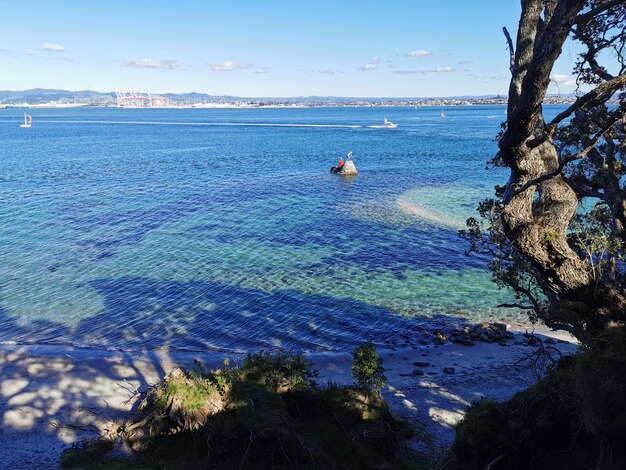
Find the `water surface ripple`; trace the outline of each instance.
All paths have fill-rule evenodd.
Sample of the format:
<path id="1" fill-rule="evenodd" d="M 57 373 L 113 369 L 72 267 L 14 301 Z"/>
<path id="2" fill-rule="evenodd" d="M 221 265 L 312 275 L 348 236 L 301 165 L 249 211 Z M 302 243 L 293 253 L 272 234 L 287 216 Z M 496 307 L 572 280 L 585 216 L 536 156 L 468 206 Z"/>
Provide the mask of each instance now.
<path id="1" fill-rule="evenodd" d="M 456 234 L 479 200 L 490 195 L 494 184 L 505 179 L 504 173 L 484 172 L 485 162 L 497 151 L 494 141 L 503 107 L 459 107 L 448 110 L 443 120 L 435 108 L 350 108 L 205 110 L 32 109 L 33 129 L 20 129 L 21 111 L 0 109 L 0 342 L 72 344 L 99 348 L 140 349 L 158 348 L 236 350 L 265 347 L 344 350 L 368 338 L 379 339 L 393 331 L 406 331 L 421 324 L 461 318 L 489 319 L 508 314 L 493 307 L 508 298 L 494 286 L 481 258 L 464 256 L 467 247 Z M 351 149 L 361 174 L 350 180 L 331 175 L 327 169 Z M 401 125 L 396 130 L 374 129 L 385 117 Z"/>

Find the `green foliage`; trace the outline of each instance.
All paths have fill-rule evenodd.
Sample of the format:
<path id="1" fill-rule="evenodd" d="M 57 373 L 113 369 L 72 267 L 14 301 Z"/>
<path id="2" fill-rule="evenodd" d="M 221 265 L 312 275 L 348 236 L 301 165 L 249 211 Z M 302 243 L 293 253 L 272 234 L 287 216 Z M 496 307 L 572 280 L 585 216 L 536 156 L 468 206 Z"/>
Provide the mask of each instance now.
<path id="1" fill-rule="evenodd" d="M 614 236 L 611 226 L 614 222 L 607 208 L 596 204 L 591 210 L 582 212 L 576 215 L 572 222 L 569 238 L 570 242 L 587 261 L 597 282 L 608 284 L 616 283 L 621 276 L 621 283 L 626 281 L 626 276 L 620 274 L 616 264 L 625 262 L 624 244 L 622 240 Z"/>
<path id="2" fill-rule="evenodd" d="M 170 381 L 167 386 L 164 399 L 174 397 L 180 400 L 182 408 L 188 411 L 195 411 L 202 408 L 214 390 L 212 386 L 205 380 L 199 377 L 193 377 L 190 383 L 182 383 L 174 381 Z"/>
<path id="3" fill-rule="evenodd" d="M 567 356 L 561 359 L 557 368 L 531 388 L 502 403 L 484 400 L 471 405 L 465 417 L 457 427 L 457 435 L 452 450 L 453 469 L 484 469 L 497 459 L 492 469 L 549 469 L 596 468 L 605 469 L 626 468 L 626 449 L 623 445 L 626 429 L 626 327 L 610 327 L 588 350 L 576 356 Z"/>
<path id="4" fill-rule="evenodd" d="M 112 447 L 107 442 L 95 459 L 92 449 L 77 450 L 65 468 L 105 469 L 176 468 L 194 469 L 217 468 L 255 469 L 260 468 L 334 468 L 351 469 L 390 468 L 423 470 L 425 466 L 408 460 L 409 452 L 402 445 L 404 439 L 410 435 L 410 429 L 403 423 L 394 419 L 381 395 L 350 387 L 343 387 L 335 384 L 319 385 L 312 380 L 317 374 L 311 363 L 299 355 L 262 353 L 248 355 L 241 367 L 225 368 L 209 371 L 199 363 L 195 372 L 176 370 L 156 386 L 151 400 L 146 400 L 132 419 L 122 427 L 119 436 L 127 441 L 134 450 L 134 460 L 123 463 L 129 467 L 117 467 L 119 461 L 106 455 Z M 190 414 L 201 427 L 183 425 L 181 418 L 189 415 L 191 408 L 200 412 Z M 138 434 L 124 433 L 123 429 L 130 429 L 139 424 Z M 150 420 L 167 421 L 168 425 L 152 425 Z M 154 395 L 168 397 L 160 401 L 154 399 Z M 92 465 L 94 460 L 98 460 L 98 468 Z M 223 380 L 224 388 L 217 386 Z"/>
<path id="5" fill-rule="evenodd" d="M 241 367 L 241 371 L 247 379 L 270 385 L 278 391 L 283 391 L 301 389 L 309 387 L 312 383 L 312 379 L 318 376 L 318 370 L 314 369 L 312 362 L 305 359 L 302 354 L 278 353 L 273 354 L 267 351 L 261 351 L 256 353 L 247 355 Z"/>
<path id="6" fill-rule="evenodd" d="M 378 392 L 386 385 L 387 380 L 384 374 L 385 369 L 382 366 L 382 361 L 373 343 L 369 342 L 356 347 L 353 352 L 352 375 L 355 379 L 358 386 L 363 389 Z"/>

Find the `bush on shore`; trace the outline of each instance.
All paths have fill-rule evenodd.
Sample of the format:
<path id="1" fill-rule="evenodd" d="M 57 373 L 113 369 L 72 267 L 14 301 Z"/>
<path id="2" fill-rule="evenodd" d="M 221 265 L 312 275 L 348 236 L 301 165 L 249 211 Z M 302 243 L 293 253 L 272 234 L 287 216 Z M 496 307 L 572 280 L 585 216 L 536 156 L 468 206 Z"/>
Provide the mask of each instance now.
<path id="1" fill-rule="evenodd" d="M 452 448 L 453 468 L 460 469 L 578 469 L 626 469 L 626 327 L 610 327 L 604 336 L 596 340 L 594 347 L 577 355 L 562 358 L 556 368 L 534 386 L 503 403 L 485 400 L 472 404 L 463 421 L 457 426 L 457 436 Z"/>
<path id="2" fill-rule="evenodd" d="M 133 417 L 121 425 L 105 440 L 89 441 L 64 453 L 61 464 L 65 468 L 97 469 L 182 468 L 251 468 L 423 468 L 408 462 L 403 440 L 411 435 L 409 427 L 394 419 L 380 394 L 357 386 L 343 387 L 330 383 L 323 387 L 313 380 L 318 374 L 311 363 L 298 354 L 276 354 L 261 352 L 247 356 L 240 367 L 229 368 L 227 362 L 222 368 L 209 371 L 200 366 L 195 372 L 176 369 L 146 394 L 139 404 Z M 129 458 L 118 457 L 120 446 L 132 450 Z"/>

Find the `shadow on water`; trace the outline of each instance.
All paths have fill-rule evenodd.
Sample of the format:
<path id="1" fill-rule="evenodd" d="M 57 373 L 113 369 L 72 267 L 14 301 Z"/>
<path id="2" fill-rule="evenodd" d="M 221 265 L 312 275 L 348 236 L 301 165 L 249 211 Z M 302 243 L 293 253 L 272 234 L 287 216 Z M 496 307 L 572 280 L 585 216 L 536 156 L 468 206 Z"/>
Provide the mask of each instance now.
<path id="1" fill-rule="evenodd" d="M 72 327 L 49 321 L 38 321 L 22 325 L 0 307 L 0 323 L 5 336 L 20 344 L 0 349 L 0 421 L 2 425 L 0 439 L 5 450 L 0 453 L 0 468 L 56 468 L 61 450 L 79 439 L 95 435 L 112 419 L 123 416 L 130 406 L 124 401 L 137 389 L 144 389 L 166 374 L 184 353 L 172 351 L 179 345 L 191 346 L 198 357 L 212 349 L 252 350 L 262 348 L 328 349 L 330 344 L 345 350 L 367 339 L 379 339 L 388 331 L 409 333 L 419 325 L 416 321 L 399 317 L 386 309 L 353 301 L 289 291 L 265 292 L 203 281 L 182 282 L 153 280 L 142 278 L 123 278 L 96 280 L 93 285 L 105 299 L 105 310 L 95 317 L 82 320 Z M 71 338 L 74 342 L 93 347 L 81 351 L 58 347 L 59 338 Z M 315 310 L 315 321 L 306 313 Z M 300 309 L 300 314 L 294 315 L 294 309 Z"/>
<path id="2" fill-rule="evenodd" d="M 272 292 L 234 286 L 212 281 L 160 281 L 147 278 L 128 277 L 96 280 L 89 284 L 103 297 L 104 308 L 98 315 L 83 319 L 71 326 L 47 320 L 36 320 L 26 325 L 21 325 L 2 311 L 2 339 L 24 344 L 58 344 L 138 352 L 165 349 L 200 351 L 246 351 L 264 348 L 294 349 L 315 351 L 336 350 L 347 350 L 369 339 L 381 344 L 386 335 L 395 332 L 411 333 L 428 321 L 429 326 L 445 321 L 459 321 L 459 319 L 443 316 L 421 320 L 403 317 L 386 308 L 357 301 L 353 299 L 303 293 L 295 290 L 279 290 Z"/>

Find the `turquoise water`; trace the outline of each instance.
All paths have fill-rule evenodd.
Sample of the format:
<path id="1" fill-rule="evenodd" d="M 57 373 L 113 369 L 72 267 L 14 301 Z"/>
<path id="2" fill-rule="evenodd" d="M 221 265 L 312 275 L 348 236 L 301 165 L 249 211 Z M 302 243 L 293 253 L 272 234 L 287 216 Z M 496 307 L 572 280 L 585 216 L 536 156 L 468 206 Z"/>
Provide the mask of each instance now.
<path id="1" fill-rule="evenodd" d="M 442 120 L 439 108 L 343 108 L 203 110 L 32 109 L 33 129 L 20 129 L 21 110 L 0 110 L 0 342 L 47 343 L 128 349 L 160 348 L 237 350 L 272 346 L 308 349 L 342 349 L 369 338 L 378 338 L 390 332 L 457 318 L 480 320 L 511 315 L 493 307 L 509 298 L 492 284 L 483 259 L 463 255 L 468 246 L 455 234 L 480 199 L 490 195 L 494 184 L 506 180 L 505 173 L 485 172 L 485 162 L 496 152 L 494 137 L 504 116 L 504 107 L 451 107 Z M 360 175 L 349 180 L 329 173 L 328 168 L 351 149 Z M 400 125 L 396 130 L 372 129 L 386 117 Z"/>

